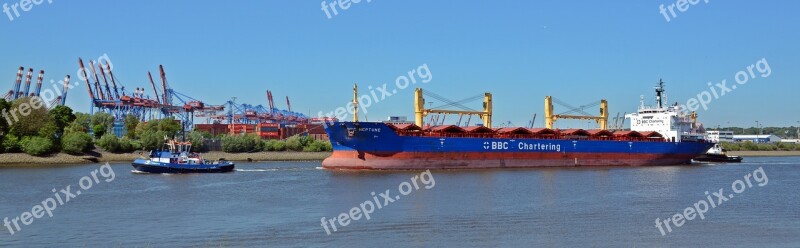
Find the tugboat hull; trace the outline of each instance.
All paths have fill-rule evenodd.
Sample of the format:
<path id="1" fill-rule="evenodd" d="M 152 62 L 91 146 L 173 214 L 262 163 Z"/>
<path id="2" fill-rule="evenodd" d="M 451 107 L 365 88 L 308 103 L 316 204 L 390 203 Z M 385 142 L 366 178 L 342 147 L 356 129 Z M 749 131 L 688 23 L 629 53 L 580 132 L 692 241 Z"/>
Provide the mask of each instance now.
<path id="1" fill-rule="evenodd" d="M 173 174 L 196 173 L 223 173 L 232 172 L 235 168 L 235 164 L 229 162 L 218 164 L 198 164 L 194 165 L 182 164 L 157 163 L 146 160 L 136 160 L 131 165 L 138 171 L 150 173 L 168 173 Z"/>
<path id="2" fill-rule="evenodd" d="M 743 159 L 742 157 L 736 156 L 719 155 L 715 154 L 705 154 L 693 159 L 694 161 L 701 162 L 710 162 L 731 163 L 738 163 L 742 161 Z"/>

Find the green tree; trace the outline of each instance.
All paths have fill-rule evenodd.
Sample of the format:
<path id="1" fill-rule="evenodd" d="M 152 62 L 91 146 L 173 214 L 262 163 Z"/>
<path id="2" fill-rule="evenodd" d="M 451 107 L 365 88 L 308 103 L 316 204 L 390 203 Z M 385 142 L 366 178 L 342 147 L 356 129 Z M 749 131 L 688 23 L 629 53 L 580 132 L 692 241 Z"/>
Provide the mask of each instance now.
<path id="1" fill-rule="evenodd" d="M 300 137 L 301 136 L 293 136 L 286 139 L 286 147 L 288 150 L 295 151 L 302 151 L 304 146 L 303 142 Z"/>
<path id="2" fill-rule="evenodd" d="M 70 123 L 66 129 L 65 132 L 69 131 L 76 132 L 82 132 L 87 133 L 90 128 L 91 120 L 91 115 L 84 113 L 75 113 L 75 117 L 76 116 L 75 120 Z"/>
<path id="3" fill-rule="evenodd" d="M 147 130 L 138 135 L 140 141 L 143 149 L 147 150 L 160 149 L 164 143 L 165 136 L 167 136 L 166 132 L 153 130 Z"/>
<path id="4" fill-rule="evenodd" d="M 115 152 L 132 152 L 138 150 L 142 147 L 140 142 L 129 138 L 127 136 L 120 138 L 118 141 L 119 146 L 119 150 Z"/>
<path id="5" fill-rule="evenodd" d="M 107 127 L 101 124 L 96 124 L 98 125 L 94 125 L 92 129 L 93 129 L 94 134 L 95 138 L 99 138 L 103 137 L 107 133 L 108 129 Z"/>
<path id="6" fill-rule="evenodd" d="M 722 142 L 720 144 L 725 150 L 730 151 L 738 151 L 741 149 L 738 143 Z"/>
<path id="7" fill-rule="evenodd" d="M 35 136 L 31 137 L 24 137 L 20 143 L 21 150 L 30 155 L 39 156 L 49 153 L 53 151 L 53 141 L 47 138 Z"/>
<path id="8" fill-rule="evenodd" d="M 96 138 L 100 138 L 105 135 L 108 131 L 112 129 L 114 124 L 115 118 L 113 115 L 106 113 L 100 112 L 95 114 L 91 116 L 91 126 Z"/>
<path id="9" fill-rule="evenodd" d="M 45 138 L 47 138 L 53 141 L 60 141 L 59 136 L 60 138 L 60 132 L 61 132 L 55 123 L 55 121 L 50 120 L 41 127 L 38 131 L 38 136 Z"/>
<path id="10" fill-rule="evenodd" d="M 62 139 L 61 144 L 63 152 L 70 154 L 76 155 L 81 154 L 90 150 L 92 146 L 92 138 L 87 133 L 83 132 L 67 132 Z"/>
<path id="11" fill-rule="evenodd" d="M 181 125 L 177 121 L 172 118 L 166 118 L 164 119 L 156 120 L 152 120 L 146 123 L 142 122 L 137 125 L 136 129 L 136 133 L 137 137 L 138 137 L 147 131 L 162 131 L 166 133 L 168 137 L 175 137 L 181 129 Z"/>
<path id="12" fill-rule="evenodd" d="M 97 141 L 97 146 L 101 148 L 106 151 L 114 153 L 121 153 L 132 152 L 141 149 L 141 143 L 137 141 L 130 139 L 127 137 L 118 138 L 112 134 L 106 134 Z"/>
<path id="13" fill-rule="evenodd" d="M 758 150 L 761 151 L 772 151 L 777 150 L 777 146 L 774 144 L 769 144 L 759 143 L 761 144 L 757 144 Z"/>
<path id="14" fill-rule="evenodd" d="M 139 120 L 136 116 L 132 114 L 129 114 L 125 116 L 124 123 L 125 128 L 127 132 L 126 136 L 132 139 L 136 138 L 136 128 L 139 124 Z"/>
<path id="15" fill-rule="evenodd" d="M 267 140 L 269 141 L 265 141 L 264 147 L 264 151 L 285 151 L 286 149 L 286 142 L 279 140 Z"/>
<path id="16" fill-rule="evenodd" d="M 317 140 L 315 140 L 307 145 L 303 150 L 303 151 L 308 152 L 317 152 L 326 151 L 327 148 L 325 142 L 323 141 Z"/>
<path id="17" fill-rule="evenodd" d="M 325 140 L 327 141 L 324 141 L 324 150 L 322 151 L 333 151 L 332 144 L 329 140 Z"/>
<path id="18" fill-rule="evenodd" d="M 158 130 L 166 132 L 171 135 L 173 136 L 177 134 L 182 128 L 181 124 L 179 122 L 172 118 L 168 118 L 166 119 L 162 119 L 158 121 Z"/>
<path id="19" fill-rule="evenodd" d="M 223 136 L 222 141 L 222 148 L 224 152 L 239 153 L 263 151 L 263 143 L 258 135 L 252 134 L 248 134 L 246 135 L 229 135 Z"/>
<path id="20" fill-rule="evenodd" d="M 748 141 L 744 142 L 745 143 L 740 144 L 741 150 L 748 151 L 757 151 L 759 147 L 758 146 L 758 145 L 752 142 Z"/>
<path id="21" fill-rule="evenodd" d="M 6 118 L 1 115 L 6 115 L 10 114 L 9 111 L 11 107 L 11 103 L 8 102 L 4 99 L 0 99 L 0 135 L 3 135 L 9 132 L 9 124 L 6 119 Z"/>
<path id="22" fill-rule="evenodd" d="M 200 131 L 192 131 L 187 134 L 187 141 L 190 141 L 192 144 L 192 152 L 205 152 L 207 151 L 207 147 L 205 147 L 204 142 L 207 136 L 211 135 Z"/>
<path id="23" fill-rule="evenodd" d="M 17 118 L 12 120 L 13 122 L 9 131 L 19 137 L 35 136 L 39 134 L 39 130 L 47 124 L 51 120 L 47 110 L 43 105 L 40 98 L 36 97 L 24 97 L 14 101 L 11 108 L 14 111 Z"/>
<path id="24" fill-rule="evenodd" d="M 95 113 L 95 114 L 91 116 L 91 122 L 92 126 L 97 125 L 102 125 L 107 127 L 108 128 L 112 128 L 115 120 L 114 116 L 110 114 L 102 112 L 98 113 Z"/>
<path id="25" fill-rule="evenodd" d="M 55 125 L 59 129 L 58 134 L 62 133 L 65 128 L 76 119 L 76 115 L 74 114 L 72 109 L 66 106 L 59 105 L 50 110 L 49 114 Z"/>
<path id="26" fill-rule="evenodd" d="M 789 151 L 793 150 L 793 145 L 795 144 L 787 143 L 777 143 L 776 145 L 776 149 L 779 150 L 785 151 Z"/>
<path id="27" fill-rule="evenodd" d="M 19 141 L 20 143 L 20 141 L 19 137 L 11 133 L 4 135 L 2 141 L 2 145 L 3 151 L 8 153 L 17 152 L 21 151 Z"/>
<path id="28" fill-rule="evenodd" d="M 99 139 L 96 141 L 97 146 L 106 151 L 111 152 L 117 152 L 120 148 L 119 144 L 119 140 L 116 136 L 109 134 L 105 134 L 107 135 L 104 135 Z"/>

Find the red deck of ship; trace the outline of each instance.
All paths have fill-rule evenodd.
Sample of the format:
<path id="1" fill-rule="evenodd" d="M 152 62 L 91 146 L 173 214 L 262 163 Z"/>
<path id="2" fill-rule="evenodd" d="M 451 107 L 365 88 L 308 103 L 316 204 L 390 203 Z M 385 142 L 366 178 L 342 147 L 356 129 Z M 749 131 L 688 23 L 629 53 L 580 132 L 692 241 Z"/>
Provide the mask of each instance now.
<path id="1" fill-rule="evenodd" d="M 667 141 L 659 132 L 613 131 L 596 129 L 592 130 L 576 129 L 569 129 L 527 128 L 520 127 L 492 128 L 481 126 L 460 127 L 455 125 L 429 126 L 423 128 L 413 124 L 386 124 L 401 136 L 441 137 L 456 138 L 460 137 L 477 138 L 504 138 L 527 139 L 550 139 L 573 140 L 602 140 L 625 141 L 642 141 L 665 142 Z"/>

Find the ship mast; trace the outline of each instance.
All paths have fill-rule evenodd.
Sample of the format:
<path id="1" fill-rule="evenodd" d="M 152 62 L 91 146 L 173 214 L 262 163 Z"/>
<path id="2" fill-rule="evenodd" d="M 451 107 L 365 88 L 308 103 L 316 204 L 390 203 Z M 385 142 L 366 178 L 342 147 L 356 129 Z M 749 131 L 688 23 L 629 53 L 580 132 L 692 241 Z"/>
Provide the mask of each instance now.
<path id="1" fill-rule="evenodd" d="M 664 83 L 662 79 L 661 78 L 658 84 L 655 89 L 656 89 L 656 98 L 657 106 L 659 109 L 663 108 L 663 101 L 662 96 L 665 91 L 664 86 L 665 83 Z"/>

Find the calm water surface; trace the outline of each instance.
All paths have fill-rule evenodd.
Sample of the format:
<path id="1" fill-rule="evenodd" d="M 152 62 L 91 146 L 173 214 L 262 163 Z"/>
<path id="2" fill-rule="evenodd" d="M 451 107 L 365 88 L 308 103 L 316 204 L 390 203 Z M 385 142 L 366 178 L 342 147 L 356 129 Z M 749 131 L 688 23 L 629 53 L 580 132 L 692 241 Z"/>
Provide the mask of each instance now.
<path id="1" fill-rule="evenodd" d="M 0 247 L 240 247 L 244 246 L 275 247 L 379 247 L 388 246 L 411 247 L 578 247 L 592 246 L 635 247 L 693 246 L 733 247 L 744 246 L 769 247 L 800 247 L 800 157 L 776 157 L 772 158 L 747 158 L 743 164 L 630 168 L 573 168 L 505 170 L 433 171 L 428 185 L 418 180 L 419 189 L 399 198 L 398 186 L 420 172 L 353 172 L 320 170 L 320 162 L 279 162 L 238 164 L 238 171 L 229 174 L 171 175 L 133 173 L 130 164 L 113 164 L 114 180 L 108 183 L 100 173 L 98 183 L 53 211 L 53 217 L 44 216 L 11 235 L 6 227 L 0 227 Z M 0 218 L 13 219 L 55 194 L 50 191 L 71 185 L 71 191 L 80 190 L 79 181 L 101 165 L 78 165 L 52 168 L 0 168 Z M 671 217 L 721 188 L 728 194 L 732 193 L 731 184 L 760 167 L 764 169 L 768 182 L 762 187 L 751 177 L 752 187 L 705 213 L 705 218 L 688 221 L 662 236 L 654 221 Z M 369 221 L 362 216 L 328 236 L 320 221 L 321 217 L 331 219 L 373 198 L 370 192 L 383 193 L 388 189 L 395 201 L 373 212 Z"/>

